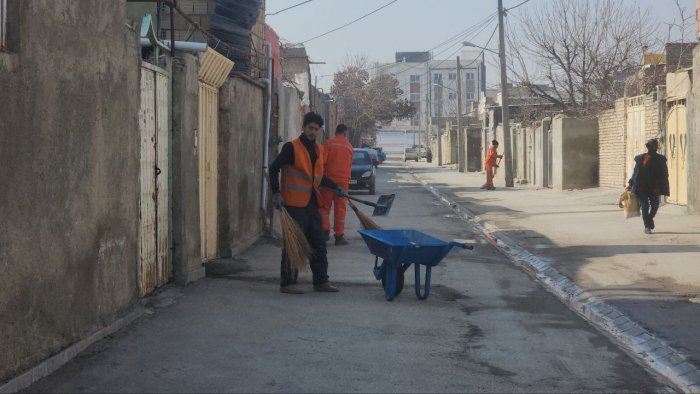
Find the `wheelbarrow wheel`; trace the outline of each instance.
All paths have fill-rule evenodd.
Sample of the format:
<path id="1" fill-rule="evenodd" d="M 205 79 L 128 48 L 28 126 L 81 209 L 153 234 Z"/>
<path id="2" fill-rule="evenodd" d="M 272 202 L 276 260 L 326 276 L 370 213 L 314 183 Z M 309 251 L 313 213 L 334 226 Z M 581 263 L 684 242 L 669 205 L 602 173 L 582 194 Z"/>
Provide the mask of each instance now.
<path id="1" fill-rule="evenodd" d="M 399 269 L 397 272 L 397 287 L 395 296 L 398 296 L 401 292 L 403 288 L 404 284 L 404 271 Z M 381 276 L 381 281 L 383 289 L 387 288 L 386 287 L 386 281 L 385 276 Z"/>

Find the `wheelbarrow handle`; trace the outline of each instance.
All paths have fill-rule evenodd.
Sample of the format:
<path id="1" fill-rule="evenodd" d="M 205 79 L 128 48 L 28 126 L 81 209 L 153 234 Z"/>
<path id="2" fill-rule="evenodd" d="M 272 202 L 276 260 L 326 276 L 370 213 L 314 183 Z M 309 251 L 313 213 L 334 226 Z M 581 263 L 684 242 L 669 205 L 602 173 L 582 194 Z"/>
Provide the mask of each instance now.
<path id="1" fill-rule="evenodd" d="M 474 245 L 468 244 L 467 242 L 461 241 L 456 241 L 456 240 L 451 242 L 451 245 L 454 246 L 464 248 L 462 249 L 472 250 L 474 249 Z"/>

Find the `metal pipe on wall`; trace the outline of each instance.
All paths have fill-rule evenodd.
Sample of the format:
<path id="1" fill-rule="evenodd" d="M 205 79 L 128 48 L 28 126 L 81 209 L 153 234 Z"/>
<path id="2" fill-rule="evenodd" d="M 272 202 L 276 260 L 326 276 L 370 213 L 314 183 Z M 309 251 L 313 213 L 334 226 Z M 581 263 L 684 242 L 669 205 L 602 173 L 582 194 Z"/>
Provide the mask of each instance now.
<path id="1" fill-rule="evenodd" d="M 267 204 L 268 187 L 266 173 L 268 171 L 269 153 L 269 148 L 271 121 L 272 92 L 273 70 L 274 64 L 271 58 L 271 48 L 269 44 L 264 44 L 264 48 L 267 59 L 267 68 L 266 77 L 263 81 L 265 84 L 264 118 L 263 143 L 263 171 L 261 197 L 261 208 L 265 211 Z M 270 229 L 272 226 L 272 219 L 270 222 Z"/>

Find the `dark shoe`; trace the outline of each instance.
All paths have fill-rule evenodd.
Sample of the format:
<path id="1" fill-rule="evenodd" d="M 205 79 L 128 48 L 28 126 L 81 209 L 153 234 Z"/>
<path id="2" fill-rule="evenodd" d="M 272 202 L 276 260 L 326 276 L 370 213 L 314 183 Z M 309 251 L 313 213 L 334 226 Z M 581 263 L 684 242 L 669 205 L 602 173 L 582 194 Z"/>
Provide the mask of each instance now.
<path id="1" fill-rule="evenodd" d="M 645 228 L 645 234 L 652 234 L 652 230 L 649 228 Z"/>
<path id="2" fill-rule="evenodd" d="M 304 291 L 298 288 L 294 285 L 287 285 L 285 286 L 280 286 L 280 291 L 281 293 L 290 294 L 304 294 Z"/>
<path id="3" fill-rule="evenodd" d="M 335 238 L 335 246 L 341 246 L 348 245 L 349 243 L 344 237 L 343 235 L 339 236 L 336 235 Z"/>
<path id="4" fill-rule="evenodd" d="M 325 283 L 317 285 L 315 284 L 313 287 L 314 291 L 321 292 L 339 292 L 338 288 L 330 284 L 330 282 L 325 282 Z"/>

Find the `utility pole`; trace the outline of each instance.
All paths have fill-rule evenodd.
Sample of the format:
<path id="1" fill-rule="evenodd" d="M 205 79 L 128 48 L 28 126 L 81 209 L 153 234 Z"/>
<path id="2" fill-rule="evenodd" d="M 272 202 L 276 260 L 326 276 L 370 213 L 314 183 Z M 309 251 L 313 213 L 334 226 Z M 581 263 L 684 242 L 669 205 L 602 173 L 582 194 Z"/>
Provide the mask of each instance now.
<path id="1" fill-rule="evenodd" d="M 457 125 L 458 153 L 457 151 L 458 168 L 459 172 L 465 172 L 464 147 L 464 138 L 462 130 L 463 127 L 462 122 L 462 100 L 461 77 L 461 69 L 460 58 L 461 57 L 457 56 L 457 104 L 458 108 L 457 113 Z"/>
<path id="2" fill-rule="evenodd" d="M 426 150 L 430 145 L 431 122 L 430 111 L 430 68 L 427 64 L 426 71 L 426 77 L 428 85 L 426 95 L 426 106 L 425 110 L 426 114 L 425 120 L 426 126 Z"/>
<path id="3" fill-rule="evenodd" d="M 504 19 L 503 0 L 498 0 L 499 34 L 499 51 L 501 79 L 501 92 L 502 98 L 501 102 L 503 131 L 504 134 L 503 141 L 504 148 L 505 174 L 506 187 L 514 187 L 512 168 L 511 145 L 511 140 L 509 122 L 509 113 L 507 83 L 505 48 L 504 25 Z"/>

